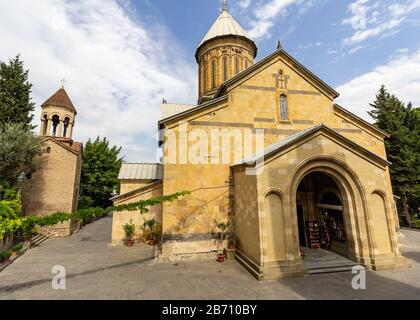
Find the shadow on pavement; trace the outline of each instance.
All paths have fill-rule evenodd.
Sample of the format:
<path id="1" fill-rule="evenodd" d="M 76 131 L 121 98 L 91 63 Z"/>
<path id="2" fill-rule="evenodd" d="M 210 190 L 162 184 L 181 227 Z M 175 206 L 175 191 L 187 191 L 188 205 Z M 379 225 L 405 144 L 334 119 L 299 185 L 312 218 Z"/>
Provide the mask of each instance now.
<path id="1" fill-rule="evenodd" d="M 91 270 L 87 270 L 82 272 L 71 274 L 67 274 L 66 280 L 77 277 L 77 276 L 81 276 L 98 273 L 99 272 L 124 267 L 137 264 L 141 264 L 150 261 L 154 260 L 154 257 L 151 257 L 143 259 L 128 262 Z M 52 276 L 51 278 L 47 278 L 26 282 L 3 287 L 0 287 L 0 292 L 6 292 L 11 293 L 20 289 L 25 289 L 45 283 L 52 281 Z"/>
<path id="2" fill-rule="evenodd" d="M 366 272 L 366 290 L 356 290 L 351 287 L 352 280 L 355 275 L 349 272 L 330 274 L 305 276 L 304 278 L 287 279 L 281 280 L 281 283 L 306 299 L 315 300 L 368 300 L 378 299 L 407 300 L 420 300 L 420 288 L 416 287 L 394 280 L 384 277 L 373 271 Z"/>

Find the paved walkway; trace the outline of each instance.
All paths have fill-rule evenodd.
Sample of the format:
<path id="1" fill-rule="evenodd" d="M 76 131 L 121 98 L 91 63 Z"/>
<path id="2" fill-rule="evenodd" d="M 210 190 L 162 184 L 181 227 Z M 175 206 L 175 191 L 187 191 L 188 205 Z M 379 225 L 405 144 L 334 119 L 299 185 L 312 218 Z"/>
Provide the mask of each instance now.
<path id="1" fill-rule="evenodd" d="M 29 251 L 0 273 L 0 299 L 227 299 L 231 300 L 240 299 L 420 299 L 420 232 L 404 231 L 405 236 L 402 247 L 413 268 L 367 273 L 367 291 L 354 291 L 350 285 L 353 274 L 343 273 L 309 276 L 302 278 L 263 282 L 256 281 L 235 260 L 222 264 L 212 261 L 193 261 L 174 263 L 155 263 L 153 248 L 148 246 L 124 247 L 109 247 L 112 218 L 108 217 L 83 228 L 79 233 L 68 238 L 52 239 Z M 53 290 L 51 284 L 52 277 L 51 268 L 56 265 L 63 265 L 67 272 L 67 290 Z"/>

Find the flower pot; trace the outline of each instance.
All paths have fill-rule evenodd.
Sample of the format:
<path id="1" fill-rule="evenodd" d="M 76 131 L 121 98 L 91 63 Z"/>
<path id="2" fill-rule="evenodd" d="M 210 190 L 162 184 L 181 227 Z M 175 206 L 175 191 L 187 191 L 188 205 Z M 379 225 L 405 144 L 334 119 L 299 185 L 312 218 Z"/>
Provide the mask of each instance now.
<path id="1" fill-rule="evenodd" d="M 134 245 L 134 241 L 132 240 L 126 240 L 126 244 L 125 242 L 126 246 L 131 247 Z"/>
<path id="2" fill-rule="evenodd" d="M 12 252 L 11 256 L 14 257 L 18 256 L 18 252 Z"/>
<path id="3" fill-rule="evenodd" d="M 149 240 L 147 241 L 148 245 L 153 246 L 157 244 L 157 241 L 155 240 Z"/>
<path id="4" fill-rule="evenodd" d="M 223 263 L 225 260 L 225 254 L 223 253 L 224 254 L 219 253 L 218 256 L 217 261 L 221 263 Z"/>

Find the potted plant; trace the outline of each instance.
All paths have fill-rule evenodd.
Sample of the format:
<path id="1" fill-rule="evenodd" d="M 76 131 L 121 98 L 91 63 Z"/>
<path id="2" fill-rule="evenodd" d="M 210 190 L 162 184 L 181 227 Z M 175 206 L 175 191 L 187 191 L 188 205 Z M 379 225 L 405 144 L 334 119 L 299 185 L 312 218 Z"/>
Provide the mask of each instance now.
<path id="1" fill-rule="evenodd" d="M 125 232 L 126 240 L 125 244 L 130 247 L 134 245 L 134 241 L 133 239 L 135 231 L 135 226 L 132 222 L 132 220 L 130 220 L 130 223 L 126 223 L 123 227 Z"/>
<path id="2" fill-rule="evenodd" d="M 157 245 L 160 234 L 160 227 L 155 218 L 150 218 L 152 219 L 144 219 L 144 224 L 140 227 L 143 232 L 143 237 L 148 244 L 151 245 Z"/>
<path id="3" fill-rule="evenodd" d="M 226 231 L 229 227 L 230 226 L 230 222 L 219 222 L 216 220 L 214 220 L 215 223 L 217 227 L 221 232 L 220 233 L 220 242 L 218 250 L 218 256 L 217 261 L 220 262 L 224 262 L 225 260 L 225 251 L 222 247 L 224 238 Z"/>
<path id="4" fill-rule="evenodd" d="M 150 238 L 148 242 L 149 245 L 155 245 L 159 242 L 160 232 L 160 227 L 158 223 L 155 223 L 152 229 L 150 234 Z"/>

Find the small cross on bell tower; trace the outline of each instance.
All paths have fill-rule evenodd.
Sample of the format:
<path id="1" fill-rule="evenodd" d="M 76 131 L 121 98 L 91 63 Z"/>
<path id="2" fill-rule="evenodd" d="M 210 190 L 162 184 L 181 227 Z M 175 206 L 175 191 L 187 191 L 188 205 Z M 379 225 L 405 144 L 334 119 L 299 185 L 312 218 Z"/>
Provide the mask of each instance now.
<path id="1" fill-rule="evenodd" d="M 67 81 L 64 77 L 61 81 L 61 88 L 64 89 L 65 85 L 67 82 Z"/>

